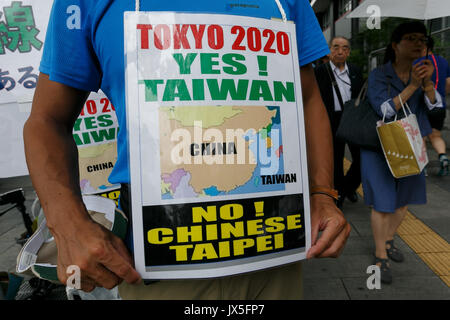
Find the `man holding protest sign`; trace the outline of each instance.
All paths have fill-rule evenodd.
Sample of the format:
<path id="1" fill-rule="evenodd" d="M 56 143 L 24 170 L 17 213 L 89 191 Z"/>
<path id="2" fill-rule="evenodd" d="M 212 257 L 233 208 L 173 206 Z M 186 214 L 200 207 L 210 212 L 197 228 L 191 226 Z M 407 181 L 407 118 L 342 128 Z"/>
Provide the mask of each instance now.
<path id="1" fill-rule="evenodd" d="M 236 274 L 265 268 L 258 266 L 263 252 L 272 252 L 271 267 L 297 261 L 302 257 L 338 257 L 351 229 L 334 203 L 332 150 L 330 127 L 310 63 L 329 52 L 308 0 L 252 1 L 236 4 L 202 1 L 196 3 L 141 1 L 141 13 L 125 13 L 125 32 L 122 13 L 135 10 L 134 1 L 71 1 L 70 5 L 79 7 L 80 29 L 66 27 L 68 2 L 56 0 L 54 4 L 31 115 L 24 129 L 27 160 L 31 176 L 58 247 L 58 277 L 63 283 L 67 279 L 66 268 L 70 265 L 80 265 L 83 290 L 90 291 L 96 286 L 111 288 L 125 280 L 119 289 L 122 298 L 173 299 L 301 299 L 301 276 L 299 263 L 240 275 Z M 121 205 L 126 211 L 128 199 L 125 195 L 131 181 L 133 217 L 141 209 L 144 219 L 133 219 L 133 234 L 141 231 L 149 207 L 152 215 L 165 208 L 181 208 L 169 220 L 181 220 L 176 228 L 147 224 L 133 241 L 136 261 L 146 263 L 136 271 L 126 246 L 116 237 L 90 220 L 80 198 L 76 145 L 73 140 L 72 127 L 89 92 L 100 88 L 105 92 L 115 107 L 120 127 L 118 138 L 118 159 L 110 178 L 111 183 L 122 183 Z M 160 281 L 147 285 L 129 285 L 139 282 L 141 273 L 148 279 L 159 279 L 144 268 L 157 269 L 168 262 L 155 263 L 149 245 L 159 246 L 172 243 L 171 252 L 177 260 L 172 269 L 182 270 L 173 278 L 200 278 L 228 275 L 217 279 Z M 277 166 L 264 166 L 273 162 L 253 158 L 260 153 L 252 148 L 252 137 L 243 140 L 239 132 L 257 132 L 254 138 L 275 157 Z M 208 267 L 223 263 L 229 267 L 204 271 L 204 277 L 184 262 L 189 259 L 195 262 L 207 260 Z M 212 143 L 204 138 L 207 132 L 217 137 L 231 130 L 238 133 L 230 140 Z M 170 146 L 166 134 L 182 137 L 194 135 L 194 142 Z M 237 264 L 229 265 L 230 256 L 244 256 L 255 263 L 246 269 Z M 222 170 L 220 183 L 211 184 L 208 171 Z M 137 187 L 150 200 L 139 208 Z M 289 246 L 285 233 L 301 230 Z M 188 158 L 174 158 L 176 147 L 187 152 Z M 307 149 L 309 180 L 299 163 L 306 164 L 306 153 Z M 296 25 L 274 21 L 280 17 L 294 21 Z M 285 200 L 294 212 L 277 213 L 286 209 Z M 280 137 L 290 127 L 292 135 L 284 135 L 283 145 Z M 255 218 L 246 218 L 250 209 L 256 212 Z M 203 129 L 200 140 L 196 142 L 197 129 Z M 311 197 L 302 195 L 310 184 Z M 159 147 L 160 163 L 153 161 Z M 189 178 L 189 184 L 179 193 L 180 187 Z M 218 155 L 224 155 L 226 164 L 221 164 Z M 296 252 L 295 258 L 286 258 L 292 250 Z M 167 151 L 171 164 L 163 161 Z M 262 169 L 260 176 L 253 176 L 258 168 Z M 239 175 L 227 174 L 228 167 Z M 128 65 L 124 65 L 124 44 Z M 243 181 L 228 181 L 237 176 Z M 255 192 L 264 192 L 255 200 Z M 309 223 L 309 202 L 312 210 Z"/>

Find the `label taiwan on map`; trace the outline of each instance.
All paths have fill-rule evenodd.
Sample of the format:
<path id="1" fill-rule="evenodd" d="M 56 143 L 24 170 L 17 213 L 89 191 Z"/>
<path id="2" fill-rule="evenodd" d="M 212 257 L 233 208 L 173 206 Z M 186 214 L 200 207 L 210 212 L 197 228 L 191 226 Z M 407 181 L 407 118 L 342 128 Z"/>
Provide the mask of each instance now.
<path id="1" fill-rule="evenodd" d="M 295 24 L 257 18 L 207 14 L 190 14 L 159 12 L 126 12 L 125 19 L 127 128 L 129 141 L 132 221 L 135 264 L 144 279 L 208 278 L 244 273 L 294 262 L 305 258 L 310 245 L 310 216 L 308 183 L 302 99 L 295 30 Z"/>

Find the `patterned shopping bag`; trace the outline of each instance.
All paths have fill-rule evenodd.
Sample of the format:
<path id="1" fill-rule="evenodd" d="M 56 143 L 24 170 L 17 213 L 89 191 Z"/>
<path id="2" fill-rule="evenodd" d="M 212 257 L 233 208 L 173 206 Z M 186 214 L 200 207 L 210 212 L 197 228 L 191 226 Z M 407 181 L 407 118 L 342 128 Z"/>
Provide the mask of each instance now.
<path id="1" fill-rule="evenodd" d="M 405 104 L 409 112 L 407 114 L 402 102 L 403 109 L 406 116 L 405 118 L 387 123 L 382 120 L 377 123 L 377 131 L 387 163 L 394 177 L 397 178 L 420 174 L 428 162 L 428 158 L 425 144 L 422 137 L 416 116 L 412 114 L 407 104 Z"/>

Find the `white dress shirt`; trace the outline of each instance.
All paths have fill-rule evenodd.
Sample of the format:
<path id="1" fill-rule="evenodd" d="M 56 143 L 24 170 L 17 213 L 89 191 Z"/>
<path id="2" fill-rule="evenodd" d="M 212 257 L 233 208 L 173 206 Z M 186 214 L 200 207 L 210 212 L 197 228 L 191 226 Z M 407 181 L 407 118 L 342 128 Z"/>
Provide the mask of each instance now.
<path id="1" fill-rule="evenodd" d="M 351 99 L 351 82 L 348 68 L 347 63 L 342 71 L 337 67 L 330 61 L 330 66 L 337 83 L 342 99 L 344 104 Z M 333 86 L 334 105 L 335 111 L 342 111 L 341 105 L 340 105 L 338 97 Z"/>

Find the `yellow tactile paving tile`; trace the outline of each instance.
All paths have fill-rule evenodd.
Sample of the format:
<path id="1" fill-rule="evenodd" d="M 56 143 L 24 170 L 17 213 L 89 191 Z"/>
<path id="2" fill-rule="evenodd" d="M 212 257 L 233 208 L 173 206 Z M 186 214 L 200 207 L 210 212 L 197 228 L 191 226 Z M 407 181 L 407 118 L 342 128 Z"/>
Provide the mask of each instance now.
<path id="1" fill-rule="evenodd" d="M 406 235 L 424 234 L 426 233 L 433 232 L 431 229 L 419 220 L 415 218 L 411 218 L 408 214 L 407 216 L 408 218 L 405 217 L 405 219 L 402 223 L 398 229 L 397 233 L 401 236 Z"/>
<path id="2" fill-rule="evenodd" d="M 412 214 L 408 211 L 407 210 L 406 216 L 405 214 L 404 220 L 417 220 L 417 218 Z"/>
<path id="3" fill-rule="evenodd" d="M 441 238 L 435 233 L 427 233 L 425 234 L 402 235 L 401 238 L 417 253 L 428 253 L 432 252 L 436 253 L 443 252 L 450 252 L 449 244 L 445 240 Z"/>
<path id="4" fill-rule="evenodd" d="M 444 277 L 440 277 L 449 288 L 450 286 L 450 276 L 442 276 Z"/>
<path id="5" fill-rule="evenodd" d="M 408 244 L 411 248 L 428 266 L 436 275 L 438 275 L 445 284 L 450 288 L 450 244 L 442 238 L 431 229 L 409 212 L 407 212 L 406 216 L 397 232 L 404 242 Z"/>
<path id="6" fill-rule="evenodd" d="M 419 256 L 424 262 L 428 264 L 433 271 L 442 278 L 443 277 L 450 277 L 450 252 L 446 253 L 423 253 L 419 254 Z"/>

